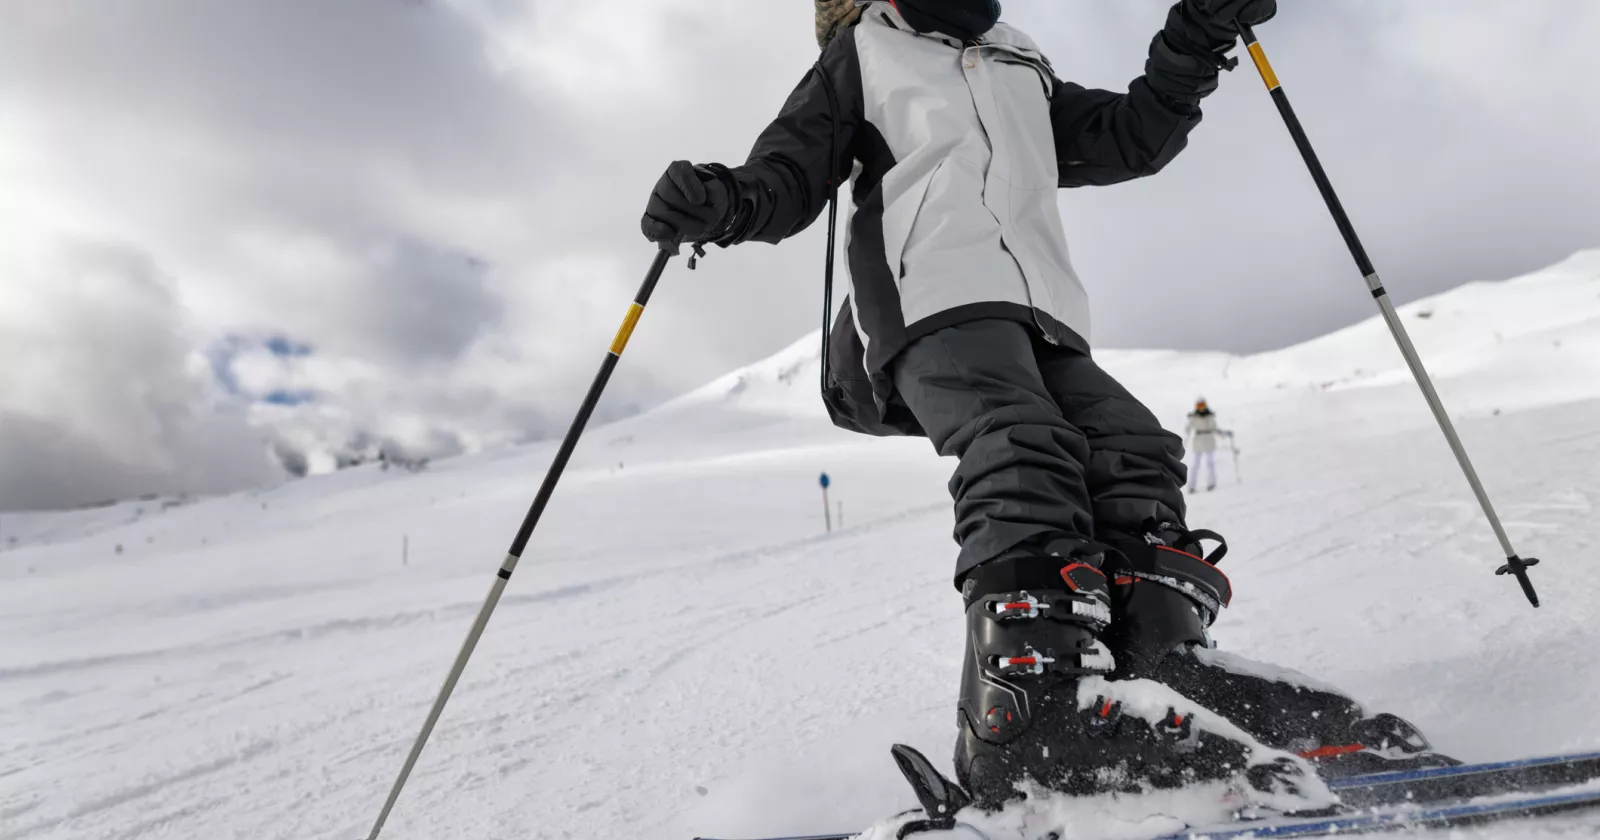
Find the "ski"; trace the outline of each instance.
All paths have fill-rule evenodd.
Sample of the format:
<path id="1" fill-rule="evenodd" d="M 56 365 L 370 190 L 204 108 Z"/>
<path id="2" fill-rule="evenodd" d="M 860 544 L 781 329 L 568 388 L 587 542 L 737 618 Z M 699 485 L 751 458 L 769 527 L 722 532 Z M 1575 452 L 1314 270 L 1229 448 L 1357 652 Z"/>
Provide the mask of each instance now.
<path id="1" fill-rule="evenodd" d="M 1600 789 L 1581 792 L 1545 794 L 1484 803 L 1464 802 L 1416 807 L 1402 806 L 1337 816 L 1297 819 L 1291 818 L 1231 824 L 1203 829 L 1192 829 L 1165 837 L 1160 840 L 1228 840 L 1234 838 L 1311 837 L 1454 828 L 1504 820 L 1542 817 L 1560 813 L 1600 807 Z"/>
<path id="2" fill-rule="evenodd" d="M 1575 785 L 1600 778 L 1600 752 L 1436 768 L 1368 774 L 1327 781 L 1328 786 L 1347 805 L 1359 808 L 1411 802 L 1424 803 L 1466 799 L 1504 793 L 1520 793 Z"/>
<path id="3" fill-rule="evenodd" d="M 1305 818 L 1283 818 L 1190 829 L 1163 837 L 1158 840 L 1241 840 L 1245 838 L 1301 838 L 1454 828 L 1505 820 L 1544 817 L 1561 813 L 1600 808 L 1600 789 L 1562 794 L 1547 794 L 1482 803 L 1464 802 L 1417 807 L 1401 806 L 1336 816 Z M 802 837 L 774 838 L 770 840 L 851 840 L 853 833 Z M 972 827 L 962 824 L 960 828 L 965 836 L 980 837 Z"/>
<path id="4" fill-rule="evenodd" d="M 1289 818 L 1188 830 L 1163 840 L 1188 840 L 1256 837 L 1309 837 L 1333 833 L 1371 833 L 1409 828 L 1438 828 L 1525 817 L 1535 817 L 1562 811 L 1600 807 L 1600 790 L 1562 794 L 1549 791 L 1600 779 L 1600 752 L 1434 768 L 1366 774 L 1328 781 L 1328 785 L 1348 807 L 1360 809 L 1358 813 L 1310 818 Z M 856 834 L 825 834 L 800 837 L 769 838 L 773 840 L 848 840 Z M 1502 794 L 1524 794 L 1517 799 L 1475 804 L 1471 799 Z"/>

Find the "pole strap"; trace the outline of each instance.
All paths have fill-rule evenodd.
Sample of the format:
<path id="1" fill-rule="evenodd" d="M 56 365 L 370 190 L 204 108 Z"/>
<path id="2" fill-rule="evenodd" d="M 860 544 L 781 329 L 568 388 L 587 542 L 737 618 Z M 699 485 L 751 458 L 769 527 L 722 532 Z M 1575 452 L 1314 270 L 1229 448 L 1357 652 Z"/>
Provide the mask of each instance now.
<path id="1" fill-rule="evenodd" d="M 838 187 L 846 179 L 838 174 L 839 121 L 840 117 L 837 95 L 831 78 L 819 58 L 814 67 L 829 104 L 830 123 L 829 176 L 827 183 L 828 218 L 823 291 L 823 302 L 821 336 L 820 389 L 825 394 L 830 386 L 831 331 L 833 316 L 832 298 L 834 281 L 837 219 Z"/>

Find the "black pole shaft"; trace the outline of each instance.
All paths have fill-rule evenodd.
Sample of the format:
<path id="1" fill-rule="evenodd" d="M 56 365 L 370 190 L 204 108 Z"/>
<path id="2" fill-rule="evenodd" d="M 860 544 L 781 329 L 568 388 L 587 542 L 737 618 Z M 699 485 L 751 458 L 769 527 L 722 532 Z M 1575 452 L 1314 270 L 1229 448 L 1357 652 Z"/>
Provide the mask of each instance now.
<path id="1" fill-rule="evenodd" d="M 1251 27 L 1241 24 L 1240 30 L 1247 48 L 1308 169 L 1400 350 L 1507 557 L 1506 563 L 1496 574 L 1513 574 L 1530 603 L 1538 608 L 1539 599 L 1526 570 L 1540 562 L 1534 558 L 1522 559 L 1516 553 L 1442 402 L 1414 346 L 1331 183 L 1306 133 Z"/>
<path id="2" fill-rule="evenodd" d="M 609 350 L 547 472 L 544 480 L 500 568 L 488 594 L 461 648 L 370 833 L 368 840 L 377 839 L 479 640 L 533 532 L 549 501 L 658 281 L 671 257 L 677 253 L 676 246 L 664 245 L 657 254 Z"/>
<path id="3" fill-rule="evenodd" d="M 617 364 L 636 325 L 674 251 L 662 249 L 657 254 L 639 290 L 568 431 L 559 448 L 542 484 L 513 541 L 508 554 L 520 558 L 540 519 L 569 460 Z"/>

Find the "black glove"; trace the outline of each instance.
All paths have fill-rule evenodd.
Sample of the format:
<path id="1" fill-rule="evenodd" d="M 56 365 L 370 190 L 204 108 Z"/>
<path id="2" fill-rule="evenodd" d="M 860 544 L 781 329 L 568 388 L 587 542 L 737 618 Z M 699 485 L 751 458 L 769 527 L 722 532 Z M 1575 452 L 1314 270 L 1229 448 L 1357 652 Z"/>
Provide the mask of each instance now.
<path id="1" fill-rule="evenodd" d="M 712 241 L 725 234 L 732 224 L 734 213 L 732 176 L 722 177 L 729 171 L 719 166 L 696 166 L 680 159 L 670 164 L 653 189 L 641 222 L 644 237 L 654 242 L 679 242 L 698 243 Z"/>
<path id="2" fill-rule="evenodd" d="M 1176 50 L 1195 56 L 1209 59 L 1232 48 L 1236 43 L 1241 24 L 1256 26 L 1273 18 L 1277 10 L 1276 0 L 1182 0 L 1171 10 L 1164 33 L 1169 43 Z"/>
<path id="3" fill-rule="evenodd" d="M 1184 0 L 1193 16 L 1213 39 L 1218 41 L 1225 40 L 1232 42 L 1238 34 L 1241 24 L 1253 27 L 1271 20 L 1277 12 L 1277 0 Z"/>

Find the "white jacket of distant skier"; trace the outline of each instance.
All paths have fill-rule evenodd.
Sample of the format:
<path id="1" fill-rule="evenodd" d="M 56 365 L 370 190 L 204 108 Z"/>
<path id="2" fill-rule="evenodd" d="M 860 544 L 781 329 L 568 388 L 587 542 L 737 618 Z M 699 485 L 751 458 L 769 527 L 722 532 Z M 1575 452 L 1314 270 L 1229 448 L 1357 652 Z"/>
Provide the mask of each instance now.
<path id="1" fill-rule="evenodd" d="M 1192 440 L 1192 451 L 1199 453 L 1214 453 L 1218 448 L 1218 439 L 1226 433 L 1220 428 L 1215 414 L 1202 403 L 1188 417 L 1187 432 Z"/>

